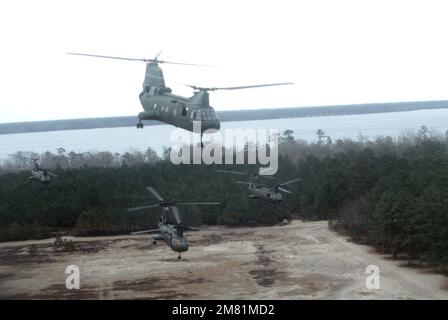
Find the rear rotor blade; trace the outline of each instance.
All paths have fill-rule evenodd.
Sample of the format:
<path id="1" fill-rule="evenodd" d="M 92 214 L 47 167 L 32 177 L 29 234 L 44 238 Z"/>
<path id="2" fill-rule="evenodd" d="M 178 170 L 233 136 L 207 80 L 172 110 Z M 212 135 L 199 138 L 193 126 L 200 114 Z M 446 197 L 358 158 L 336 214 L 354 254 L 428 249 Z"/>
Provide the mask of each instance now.
<path id="1" fill-rule="evenodd" d="M 173 62 L 169 61 L 159 60 L 156 58 L 161 54 L 162 50 L 155 56 L 157 57 L 153 59 L 137 58 L 133 58 L 119 57 L 111 56 L 99 55 L 91 54 L 79 53 L 69 52 L 66 54 L 84 56 L 102 58 L 115 59 L 119 60 L 134 61 L 139 61 L 149 63 L 147 62 L 158 63 L 164 63 L 181 65 L 198 66 L 206 66 L 208 65 L 193 64 L 187 63 Z"/>
<path id="2" fill-rule="evenodd" d="M 138 211 L 150 208 L 160 207 L 160 204 L 151 204 L 153 205 L 148 205 L 142 206 L 131 208 L 125 209 L 129 212 Z"/>
<path id="3" fill-rule="evenodd" d="M 155 59 L 153 60 L 151 59 L 152 61 L 160 63 L 164 63 L 180 65 L 194 66 L 207 67 L 213 67 L 209 65 L 196 64 L 186 63 L 175 62 L 160 60 Z"/>
<path id="4" fill-rule="evenodd" d="M 184 230 L 189 231 L 199 231 L 200 229 L 200 228 L 189 226 L 191 225 L 186 225 L 184 229 Z"/>
<path id="5" fill-rule="evenodd" d="M 283 192 L 287 193 L 291 193 L 292 192 L 288 190 L 281 187 L 277 187 L 277 189 Z"/>
<path id="6" fill-rule="evenodd" d="M 297 179 L 289 180 L 289 181 L 278 184 L 279 186 L 283 186 L 288 185 L 290 184 L 298 181 L 302 179 L 300 178 L 295 178 Z"/>
<path id="7" fill-rule="evenodd" d="M 157 60 L 160 55 L 162 54 L 163 50 L 163 49 L 159 51 L 156 55 L 154 59 Z"/>
<path id="8" fill-rule="evenodd" d="M 149 186 L 147 187 L 146 187 L 148 191 L 150 191 L 153 196 L 158 200 L 162 202 L 164 202 L 164 200 L 160 195 L 153 187 Z"/>
<path id="9" fill-rule="evenodd" d="M 110 56 L 98 55 L 90 54 L 78 53 L 68 52 L 67 54 L 73 55 L 86 56 L 92 57 L 105 58 L 121 60 L 134 61 L 146 61 L 145 59 L 129 58 L 120 57 Z"/>
<path id="10" fill-rule="evenodd" d="M 182 202 L 180 203 L 176 203 L 176 205 L 220 205 L 220 202 Z"/>
<path id="11" fill-rule="evenodd" d="M 244 172 L 237 171 L 225 170 L 215 170 L 218 172 L 225 173 L 229 173 L 241 175 L 249 175 L 248 173 Z"/>

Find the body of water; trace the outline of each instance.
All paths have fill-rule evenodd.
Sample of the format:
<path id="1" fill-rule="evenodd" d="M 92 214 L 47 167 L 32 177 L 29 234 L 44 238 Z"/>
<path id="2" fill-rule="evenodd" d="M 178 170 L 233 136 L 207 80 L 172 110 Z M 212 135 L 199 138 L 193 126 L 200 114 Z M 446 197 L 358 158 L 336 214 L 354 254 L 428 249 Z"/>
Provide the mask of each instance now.
<path id="1" fill-rule="evenodd" d="M 435 109 L 429 110 L 337 116 L 294 118 L 265 120 L 221 122 L 221 129 L 277 129 L 281 132 L 288 129 L 293 130 L 296 138 L 312 141 L 317 141 L 316 129 L 321 129 L 334 140 L 341 138 L 349 138 L 356 139 L 361 135 L 373 139 L 379 136 L 391 136 L 395 138 L 408 129 L 417 131 L 422 125 L 442 133 L 448 131 L 448 109 Z M 164 146 L 171 147 L 170 136 L 175 127 L 167 125 L 147 126 L 142 130 L 132 127 L 110 128 L 41 132 L 0 135 L 0 159 L 4 159 L 18 151 L 33 151 L 39 153 L 47 151 L 55 153 L 57 148 L 61 147 L 68 151 L 82 152 L 93 151 L 108 151 L 122 153 L 135 149 L 143 151 L 150 147 L 160 155 Z"/>

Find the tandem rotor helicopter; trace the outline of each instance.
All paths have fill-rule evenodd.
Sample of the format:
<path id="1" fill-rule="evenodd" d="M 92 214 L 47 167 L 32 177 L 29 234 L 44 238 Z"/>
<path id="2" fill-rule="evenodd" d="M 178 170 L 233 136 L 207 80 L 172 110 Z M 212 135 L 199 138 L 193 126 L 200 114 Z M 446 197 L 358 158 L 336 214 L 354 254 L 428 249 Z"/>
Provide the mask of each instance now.
<path id="1" fill-rule="evenodd" d="M 261 184 L 257 182 L 258 178 L 261 177 L 271 179 L 275 179 L 270 176 L 260 175 L 256 173 L 252 174 L 246 172 L 225 170 L 215 170 L 218 172 L 225 173 L 229 173 L 239 175 L 249 175 L 249 181 L 236 181 L 236 183 L 248 185 L 249 199 L 255 199 L 262 200 L 276 204 L 281 202 L 283 198 L 282 192 L 287 193 L 292 193 L 283 187 L 301 180 L 301 178 L 296 178 L 285 182 L 279 183 L 272 187 L 268 187 Z"/>
<path id="2" fill-rule="evenodd" d="M 131 233 L 135 235 L 139 234 L 154 233 L 153 238 L 153 244 L 155 245 L 158 239 L 164 241 L 173 251 L 178 252 L 178 260 L 181 260 L 181 252 L 187 251 L 189 247 L 187 240 L 184 234 L 184 231 L 191 230 L 198 230 L 198 229 L 182 223 L 181 215 L 177 206 L 180 205 L 220 205 L 220 202 L 177 202 L 179 203 L 164 200 L 154 188 L 148 186 L 147 189 L 160 203 L 141 206 L 127 209 L 128 212 L 138 211 L 153 208 L 160 207 L 162 210 L 162 214 L 158 225 L 158 229 L 138 231 Z M 172 217 L 168 216 L 171 212 Z M 171 221 L 173 217 L 175 221 Z"/>
<path id="3" fill-rule="evenodd" d="M 66 54 L 102 58 L 114 59 L 132 61 L 140 61 L 146 63 L 146 70 L 143 85 L 143 91 L 139 94 L 139 98 L 144 111 L 138 114 L 137 128 L 143 128 L 143 124 L 142 120 L 157 120 L 193 132 L 193 121 L 201 121 L 201 142 L 204 131 L 211 129 L 220 130 L 220 123 L 213 108 L 209 102 L 209 91 L 226 90 L 235 90 L 273 86 L 288 85 L 293 83 L 289 82 L 264 84 L 229 87 L 199 87 L 194 85 L 182 84 L 195 90 L 193 96 L 189 98 L 184 97 L 173 94 L 171 89 L 165 85 L 165 81 L 162 69 L 158 66 L 165 63 L 178 65 L 199 66 L 205 66 L 203 65 L 159 60 L 160 52 L 152 59 L 125 58 L 121 57 L 108 56 L 70 52 Z"/>
<path id="4" fill-rule="evenodd" d="M 57 175 L 49 170 L 40 168 L 39 164 L 38 163 L 38 159 L 34 158 L 30 159 L 33 161 L 33 166 L 31 172 L 31 176 L 29 177 L 29 181 L 36 181 L 40 182 L 44 184 L 48 184 L 51 180 L 52 177 L 57 177 Z"/>

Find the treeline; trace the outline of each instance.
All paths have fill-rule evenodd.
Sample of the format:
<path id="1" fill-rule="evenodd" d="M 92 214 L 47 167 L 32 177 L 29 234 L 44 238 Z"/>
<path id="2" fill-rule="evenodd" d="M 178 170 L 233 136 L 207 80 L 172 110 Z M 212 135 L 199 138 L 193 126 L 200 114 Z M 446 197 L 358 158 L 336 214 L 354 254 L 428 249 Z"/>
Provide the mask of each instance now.
<path id="1" fill-rule="evenodd" d="M 434 134 L 424 126 L 416 133 L 403 136 L 395 142 L 390 137 L 379 138 L 375 141 L 356 142 L 348 140 L 327 144 L 322 144 L 316 149 L 306 144 L 294 142 L 288 146 L 290 151 L 282 150 L 296 157 L 294 161 L 304 181 L 297 191 L 297 203 L 304 218 L 311 219 L 329 219 L 329 227 L 344 231 L 356 241 L 362 242 L 376 247 L 383 252 L 392 254 L 395 258 L 400 257 L 407 258 L 409 264 L 414 263 L 429 265 L 446 272 L 448 263 L 448 131 L 443 135 Z"/>
<path id="2" fill-rule="evenodd" d="M 292 131 L 286 130 L 280 138 L 279 167 L 276 182 L 286 181 L 297 176 L 302 178 L 301 182 L 287 186 L 293 193 L 284 195 L 284 201 L 279 207 L 248 199 L 245 186 L 234 183 L 242 178 L 215 172 L 219 169 L 256 172 L 257 165 L 172 165 L 166 154 L 160 159 L 151 152 L 106 156 L 95 154 L 74 156 L 64 150 L 48 157 L 48 163 L 41 154 L 42 163 L 52 167 L 59 176 L 47 186 L 27 182 L 29 171 L 10 172 L 14 163 L 20 164 L 19 158 L 9 160 L 0 177 L 0 240 L 7 240 L 43 237 L 54 231 L 66 230 L 79 235 L 111 234 L 122 233 L 155 226 L 159 217 L 158 208 L 136 213 L 127 213 L 126 208 L 155 202 L 144 186 L 153 185 L 166 199 L 178 201 L 220 201 L 222 206 L 199 207 L 195 206 L 181 209 L 187 223 L 194 225 L 206 224 L 243 225 L 251 226 L 275 224 L 285 218 L 296 216 L 306 219 L 328 219 L 331 227 L 345 232 L 355 240 L 375 246 L 383 252 L 407 258 L 410 263 L 430 264 L 436 269 L 446 268 L 448 261 L 448 133 L 438 135 L 423 126 L 418 132 L 404 134 L 399 138 L 381 137 L 371 141 L 361 137 L 356 141 L 348 139 L 334 141 L 321 130 L 317 132 L 316 141 L 312 143 L 294 139 Z"/>

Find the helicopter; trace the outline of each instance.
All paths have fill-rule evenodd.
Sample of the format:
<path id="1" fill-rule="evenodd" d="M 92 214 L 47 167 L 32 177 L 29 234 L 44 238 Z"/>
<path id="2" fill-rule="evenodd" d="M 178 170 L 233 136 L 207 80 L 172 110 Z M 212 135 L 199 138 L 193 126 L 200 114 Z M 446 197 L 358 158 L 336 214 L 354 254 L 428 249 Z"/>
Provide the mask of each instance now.
<path id="1" fill-rule="evenodd" d="M 270 179 L 274 179 L 273 177 L 264 175 L 259 175 L 258 173 L 252 174 L 246 172 L 225 170 L 216 170 L 217 172 L 228 173 L 239 175 L 249 175 L 249 181 L 236 181 L 236 183 L 248 185 L 249 199 L 256 199 L 265 201 L 270 202 L 276 204 L 282 201 L 283 197 L 281 192 L 288 193 L 292 192 L 282 187 L 288 185 L 301 180 L 301 178 L 296 178 L 285 182 L 279 183 L 272 187 L 268 187 L 261 184 L 257 182 L 258 178 L 261 177 Z"/>
<path id="2" fill-rule="evenodd" d="M 138 114 L 138 121 L 136 125 L 137 129 L 144 128 L 143 120 L 157 120 L 170 125 L 194 132 L 194 128 L 193 123 L 197 121 L 201 123 L 201 143 L 203 134 L 206 130 L 213 129 L 217 131 L 220 129 L 220 122 L 214 110 L 210 105 L 209 100 L 209 92 L 220 90 L 234 90 L 273 86 L 288 85 L 293 83 L 289 82 L 264 84 L 229 87 L 200 87 L 193 85 L 177 82 L 195 90 L 192 97 L 187 98 L 179 95 L 172 94 L 172 89 L 166 86 L 163 72 L 158 64 L 170 64 L 194 66 L 206 66 L 204 65 L 166 61 L 158 59 L 162 51 L 160 51 L 153 59 L 142 58 L 138 59 L 80 53 L 70 52 L 66 54 L 102 58 L 114 59 L 132 61 L 140 61 L 146 63 L 146 68 L 142 92 L 138 95 L 144 111 Z"/>
<path id="3" fill-rule="evenodd" d="M 150 208 L 160 207 L 163 211 L 158 224 L 158 229 L 138 231 L 132 233 L 133 235 L 153 233 L 153 245 L 156 245 L 158 240 L 164 241 L 173 251 L 178 252 L 178 260 L 181 260 L 181 253 L 187 251 L 189 247 L 187 240 L 183 232 L 189 230 L 193 231 L 199 229 L 183 224 L 179 210 L 177 206 L 180 205 L 219 205 L 219 202 L 179 202 L 177 203 L 164 200 L 156 190 L 152 187 L 148 186 L 147 189 L 160 203 L 141 206 L 127 209 L 128 212 L 144 210 Z M 175 221 L 171 221 L 171 217 L 169 217 L 169 213 L 171 213 Z"/>
<path id="4" fill-rule="evenodd" d="M 32 158 L 33 163 L 33 167 L 31 173 L 32 174 L 29 178 L 30 181 L 38 181 L 44 184 L 47 184 L 51 181 L 51 177 L 57 177 L 57 175 L 47 169 L 42 169 L 40 168 L 38 163 L 38 159 L 34 158 Z"/>

